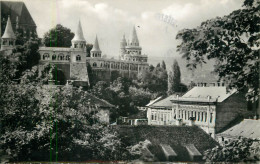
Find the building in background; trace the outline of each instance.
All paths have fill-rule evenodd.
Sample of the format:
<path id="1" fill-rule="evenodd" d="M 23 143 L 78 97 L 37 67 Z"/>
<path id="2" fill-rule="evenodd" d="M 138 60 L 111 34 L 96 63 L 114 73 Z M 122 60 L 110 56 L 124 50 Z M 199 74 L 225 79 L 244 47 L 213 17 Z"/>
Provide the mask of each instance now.
<path id="1" fill-rule="evenodd" d="M 14 33 L 19 32 L 21 35 L 25 40 L 29 40 L 31 37 L 33 38 L 37 37 L 37 27 L 24 2 L 8 1 L 0 1 L 0 17 L 1 23 L 0 28 L 0 36 L 2 36 L 6 27 L 8 16 L 10 16 L 10 21 L 13 23 L 11 23 Z"/>
<path id="2" fill-rule="evenodd" d="M 189 124 L 192 119 L 194 124 L 200 127 L 214 138 L 215 138 L 215 134 L 219 132 L 230 124 L 237 118 L 248 114 L 247 106 L 247 102 L 245 98 L 244 94 L 236 92 L 236 90 L 228 91 L 225 86 L 219 86 L 218 85 L 205 87 L 206 86 L 195 87 L 182 96 L 174 95 L 160 101 L 150 106 L 147 112 L 148 122 L 149 125 L 176 125 Z"/>
<path id="3" fill-rule="evenodd" d="M 40 47 L 39 50 L 40 56 L 41 54 L 40 64 L 49 63 L 55 64 L 60 72 L 59 74 L 60 76 L 59 81 L 64 81 L 60 83 L 63 84 L 70 81 L 78 82 L 78 85 L 83 86 L 89 85 L 88 65 L 90 66 L 92 75 L 95 82 L 101 80 L 106 81 L 110 81 L 120 76 L 131 78 L 137 78 L 138 73 L 142 71 L 148 69 L 147 56 L 141 54 L 141 46 L 140 48 L 135 28 L 133 30 L 133 37 L 132 41 L 128 44 L 126 44 L 124 54 L 121 53 L 121 57 L 119 60 L 113 59 L 109 59 L 102 56 L 102 52 L 99 46 L 98 37 L 96 37 L 92 50 L 90 52 L 90 56 L 87 57 L 86 45 L 86 41 L 84 37 L 82 27 L 79 21 L 77 32 L 72 40 L 72 45 L 70 48 L 52 47 Z"/>

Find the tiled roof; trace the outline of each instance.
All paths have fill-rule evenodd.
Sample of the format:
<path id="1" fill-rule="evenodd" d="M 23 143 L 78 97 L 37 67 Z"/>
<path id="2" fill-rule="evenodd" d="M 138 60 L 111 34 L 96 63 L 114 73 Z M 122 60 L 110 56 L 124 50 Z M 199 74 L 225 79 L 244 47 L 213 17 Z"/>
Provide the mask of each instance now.
<path id="1" fill-rule="evenodd" d="M 35 26 L 37 26 L 36 25 L 29 12 L 24 2 L 6 1 L 1 1 L 1 12 L 5 12 L 5 14 L 6 14 L 10 15 L 12 23 L 16 23 L 15 22 L 18 15 L 19 20 L 19 24 L 29 24 Z M 11 14 L 10 12 L 11 10 Z M 0 13 L 2 14 L 4 13 Z"/>
<path id="2" fill-rule="evenodd" d="M 193 88 L 181 97 L 177 98 L 177 96 L 172 99 L 173 100 L 186 101 L 203 102 L 222 102 L 236 92 L 236 90 L 232 90 L 228 92 L 226 88 L 227 87 L 195 87 Z M 211 97 L 210 98 L 210 99 L 207 98 Z"/>
<path id="3" fill-rule="evenodd" d="M 236 137 L 240 136 L 248 138 L 260 138 L 260 120 L 258 120 L 244 119 L 243 121 L 236 125 L 221 133 L 218 135 L 223 136 Z"/>
<path id="4" fill-rule="evenodd" d="M 134 145 L 142 141 L 146 140 L 146 139 L 150 141 L 152 145 L 148 147 L 151 152 L 161 161 L 165 161 L 165 156 L 163 155 L 163 151 L 160 144 L 165 144 L 171 146 L 174 151 L 177 155 L 177 161 L 191 161 L 189 154 L 185 146 L 193 144 L 196 148 L 201 154 L 206 150 L 214 147 L 219 144 L 205 132 L 200 128 L 196 126 L 151 126 L 147 125 L 131 126 L 126 126 L 120 125 L 122 126 L 115 126 L 111 127 L 119 134 L 120 138 L 122 138 L 122 142 L 127 146 Z"/>

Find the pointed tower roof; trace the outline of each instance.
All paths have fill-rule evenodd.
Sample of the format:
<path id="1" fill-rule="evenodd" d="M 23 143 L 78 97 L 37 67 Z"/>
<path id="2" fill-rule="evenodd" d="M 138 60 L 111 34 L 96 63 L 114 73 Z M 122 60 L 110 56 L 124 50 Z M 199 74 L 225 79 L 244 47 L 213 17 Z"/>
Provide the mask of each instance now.
<path id="1" fill-rule="evenodd" d="M 13 31 L 10 19 L 10 16 L 8 16 L 8 18 L 6 26 L 5 31 L 2 37 L 3 38 L 10 38 L 15 39 L 16 37 Z"/>
<path id="2" fill-rule="evenodd" d="M 96 36 L 95 42 L 92 49 L 90 50 L 93 51 L 101 51 L 99 47 L 99 45 L 97 35 Z"/>
<path id="3" fill-rule="evenodd" d="M 78 29 L 77 27 L 77 32 L 75 34 L 74 39 L 73 37 L 72 41 L 86 41 L 84 37 L 82 28 L 80 20 L 79 19 Z"/>
<path id="4" fill-rule="evenodd" d="M 126 40 L 125 35 L 124 33 L 122 40 L 122 42 L 125 42 L 126 44 Z"/>
<path id="5" fill-rule="evenodd" d="M 139 42 L 136 31 L 135 27 L 134 25 L 131 39 L 131 43 L 134 45 L 138 45 L 139 47 Z"/>

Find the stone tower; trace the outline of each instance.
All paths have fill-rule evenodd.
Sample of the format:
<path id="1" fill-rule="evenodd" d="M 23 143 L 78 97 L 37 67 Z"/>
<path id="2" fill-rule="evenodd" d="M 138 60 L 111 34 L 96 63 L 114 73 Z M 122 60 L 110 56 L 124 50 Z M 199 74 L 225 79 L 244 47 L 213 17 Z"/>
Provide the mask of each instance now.
<path id="1" fill-rule="evenodd" d="M 100 50 L 97 36 L 96 37 L 95 42 L 92 49 L 91 48 L 90 54 L 91 52 L 91 57 L 97 57 L 101 58 L 101 55 L 102 51 Z"/>
<path id="2" fill-rule="evenodd" d="M 16 37 L 13 31 L 12 26 L 10 19 L 10 16 L 8 16 L 7 24 L 5 30 L 5 31 L 2 37 L 1 50 L 12 50 L 14 48 L 15 44 Z"/>

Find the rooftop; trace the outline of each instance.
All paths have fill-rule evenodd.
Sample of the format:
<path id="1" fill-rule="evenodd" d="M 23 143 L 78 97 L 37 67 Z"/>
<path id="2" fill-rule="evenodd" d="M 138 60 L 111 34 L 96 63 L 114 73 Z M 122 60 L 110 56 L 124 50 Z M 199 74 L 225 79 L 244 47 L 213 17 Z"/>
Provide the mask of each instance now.
<path id="1" fill-rule="evenodd" d="M 196 147 L 199 152 L 202 153 L 206 150 L 214 147 L 219 144 L 201 129 L 196 126 L 150 126 L 146 125 L 140 126 L 126 126 L 120 125 L 122 126 L 115 126 L 111 127 L 117 132 L 125 145 L 126 146 L 134 145 L 142 141 L 146 140 L 146 139 L 150 141 L 152 145 L 148 147 L 151 152 L 157 157 L 159 161 L 164 161 L 163 151 L 160 144 L 170 145 L 177 155 L 179 161 L 190 161 L 189 154 L 185 146 L 192 144 Z"/>
<path id="2" fill-rule="evenodd" d="M 203 102 L 222 102 L 236 92 L 236 90 L 227 91 L 227 88 L 225 87 L 218 87 L 210 86 L 208 87 L 195 87 L 193 88 L 181 97 L 173 97 L 173 99 L 171 100 L 178 101 L 186 101 Z"/>
<path id="3" fill-rule="evenodd" d="M 260 138 L 260 120 L 246 119 L 243 120 L 243 121 L 236 125 L 223 132 L 219 134 L 221 136 L 236 137 L 240 136 L 248 138 Z"/>

